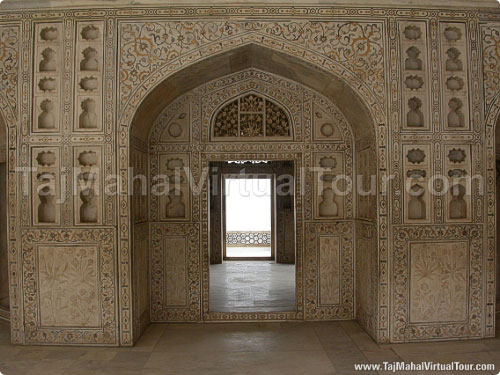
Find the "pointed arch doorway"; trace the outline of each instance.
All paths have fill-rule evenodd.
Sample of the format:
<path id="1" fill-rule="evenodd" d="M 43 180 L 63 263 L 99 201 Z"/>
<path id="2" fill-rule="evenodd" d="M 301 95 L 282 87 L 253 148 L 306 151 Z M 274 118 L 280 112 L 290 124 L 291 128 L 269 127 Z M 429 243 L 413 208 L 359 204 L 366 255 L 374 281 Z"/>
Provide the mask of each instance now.
<path id="1" fill-rule="evenodd" d="M 166 208 L 171 198 L 149 197 L 149 210 L 140 209 L 145 205 L 138 200 L 133 211 L 141 214 L 134 220 L 134 266 L 138 288 L 147 292 L 151 298 L 136 305 L 141 306 L 134 314 L 155 321 L 199 321 L 338 319 L 356 319 L 354 279 L 360 277 L 368 289 L 359 299 L 360 320 L 370 320 L 371 328 L 376 308 L 376 294 L 371 293 L 377 282 L 373 270 L 377 262 L 376 195 L 362 199 L 353 193 L 343 196 L 325 193 L 325 183 L 332 183 L 332 177 L 322 180 L 322 173 L 313 168 L 328 169 L 330 175 L 354 176 L 355 171 L 366 177 L 377 174 L 375 151 L 375 134 L 371 119 L 359 98 L 348 100 L 351 90 L 342 84 L 318 91 L 309 87 L 331 81 L 332 77 L 306 64 L 289 63 L 291 57 L 278 53 L 275 58 L 259 59 L 277 53 L 256 45 L 249 45 L 199 63 L 191 75 L 183 71 L 178 77 L 189 77 L 184 86 L 174 77 L 158 86 L 159 92 L 171 84 L 177 87 L 160 99 L 156 94 L 147 98 L 136 113 L 133 123 L 131 136 L 132 164 L 149 171 L 150 178 L 156 174 L 170 174 L 168 165 L 188 166 L 195 181 L 207 180 L 211 163 L 220 162 L 254 160 L 284 161 L 293 163 L 295 184 L 295 275 L 296 303 L 293 311 L 239 313 L 210 311 L 210 262 L 212 238 L 216 230 L 210 223 L 209 184 L 193 188 L 189 181 L 178 189 L 178 195 L 183 197 L 184 216 L 167 218 Z M 220 107 L 245 93 L 256 92 L 271 98 L 289 112 L 292 132 L 289 139 L 218 139 L 212 131 L 213 118 Z M 355 274 L 354 265 L 358 261 L 353 243 L 363 243 L 363 260 L 359 265 L 360 273 Z M 337 198 L 335 215 L 325 215 L 320 204 Z M 228 58 L 235 72 L 224 75 L 225 68 L 217 70 L 215 66 Z M 345 114 L 336 106 L 342 103 L 349 107 Z M 151 264 L 147 275 L 140 262 Z M 193 88 L 178 95 L 181 86 Z M 356 119 L 357 129 L 351 127 L 350 120 Z M 354 241 L 357 231 L 362 236 L 361 241 Z M 165 103 L 161 110 L 155 109 L 159 102 Z M 145 129 L 150 133 L 149 139 L 144 139 Z M 264 61 L 266 66 L 262 69 L 256 67 Z M 330 99 L 338 95 L 338 104 Z M 197 87 L 195 76 L 199 77 Z"/>

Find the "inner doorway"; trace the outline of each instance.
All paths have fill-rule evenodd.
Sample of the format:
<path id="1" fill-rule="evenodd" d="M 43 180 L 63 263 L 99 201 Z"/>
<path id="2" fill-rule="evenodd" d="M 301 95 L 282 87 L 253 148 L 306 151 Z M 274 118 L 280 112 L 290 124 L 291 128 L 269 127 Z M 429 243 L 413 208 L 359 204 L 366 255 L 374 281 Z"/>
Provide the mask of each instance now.
<path id="1" fill-rule="evenodd" d="M 224 175 L 223 180 L 224 192 L 223 196 L 224 218 L 224 251 L 223 260 L 275 260 L 274 239 L 274 175 Z"/>
<path id="2" fill-rule="evenodd" d="M 292 312 L 296 310 L 295 271 L 295 234 L 294 169 L 293 162 L 279 161 L 211 162 L 210 195 L 210 221 L 211 225 L 210 238 L 210 312 L 250 313 L 259 312 Z"/>

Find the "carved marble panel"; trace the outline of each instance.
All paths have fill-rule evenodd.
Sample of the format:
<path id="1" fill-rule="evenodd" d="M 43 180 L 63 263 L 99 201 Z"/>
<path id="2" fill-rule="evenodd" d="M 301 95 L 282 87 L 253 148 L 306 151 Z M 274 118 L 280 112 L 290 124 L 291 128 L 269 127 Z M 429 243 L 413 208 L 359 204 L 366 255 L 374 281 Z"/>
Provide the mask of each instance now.
<path id="1" fill-rule="evenodd" d="M 468 72 L 469 68 L 469 60 L 467 48 L 467 36 L 465 23 L 440 22 L 441 65 L 441 78 L 444 85 L 442 92 L 443 119 L 442 119 L 443 129 L 449 131 L 463 131 L 470 130 L 469 111 L 469 76 Z"/>
<path id="2" fill-rule="evenodd" d="M 60 105 L 61 86 L 61 73 L 63 70 L 63 44 L 62 23 L 58 22 L 53 22 L 49 23 L 40 23 L 35 25 L 35 39 L 38 43 L 34 43 L 34 94 L 32 132 L 37 133 L 52 133 L 60 131 L 60 120 L 62 109 Z"/>
<path id="3" fill-rule="evenodd" d="M 98 228 L 100 229 L 24 229 L 22 233 L 22 244 L 23 256 L 22 260 L 23 298 L 25 313 L 25 342 L 41 344 L 117 344 L 117 320 L 116 273 L 114 245 L 115 233 L 114 229 Z"/>
<path id="4" fill-rule="evenodd" d="M 60 246 L 49 245 L 36 245 L 39 283 L 40 313 L 40 327 L 44 328 L 51 327 L 71 327 L 96 328 L 101 327 L 99 271 L 99 250 L 97 245 L 79 246 L 64 245 Z"/>
<path id="5" fill-rule="evenodd" d="M 306 223 L 305 229 L 304 273 L 305 277 L 305 318 L 314 320 L 319 319 L 347 319 L 354 318 L 354 249 L 353 245 L 354 235 L 353 222 L 338 221 L 334 223 Z M 320 274 L 327 269 L 329 270 L 329 274 Z M 335 272 L 339 277 L 335 277 Z"/>
<path id="6" fill-rule="evenodd" d="M 340 266 L 340 236 L 325 236 L 319 235 L 319 259 L 318 263 L 319 267 L 319 277 L 318 282 L 320 290 L 319 295 L 319 301 L 321 306 L 330 305 L 338 305 L 340 302 L 340 275 L 341 271 Z"/>
<path id="7" fill-rule="evenodd" d="M 378 281 L 379 278 L 377 265 L 378 261 L 378 251 L 376 233 L 376 228 L 373 224 L 369 224 L 358 220 L 355 225 L 356 265 L 356 317 L 361 325 L 373 338 L 377 338 L 377 331 L 379 324 L 377 320 L 377 310 L 378 292 L 379 288 Z"/>
<path id="8" fill-rule="evenodd" d="M 73 148 L 74 172 L 74 194 L 73 198 L 74 208 L 74 223 L 78 225 L 98 225 L 102 223 L 103 211 L 103 199 L 104 193 L 102 189 L 104 178 L 102 164 L 102 147 L 90 146 L 76 146 Z"/>
<path id="9" fill-rule="evenodd" d="M 341 130 L 338 128 L 337 121 L 329 112 L 322 108 L 318 105 L 313 105 L 313 141 L 343 141 L 343 136 Z"/>
<path id="10" fill-rule="evenodd" d="M 32 219 L 33 225 L 54 226 L 60 224 L 61 220 L 60 187 L 60 174 L 62 163 L 60 156 L 60 147 L 32 147 L 32 166 L 35 171 L 31 174 L 32 186 Z"/>
<path id="11" fill-rule="evenodd" d="M 134 330 L 138 335 L 143 332 L 150 322 L 150 291 L 149 284 L 150 270 L 149 223 L 134 224 L 133 247 L 133 252 L 134 260 L 133 269 L 134 301 Z"/>
<path id="12" fill-rule="evenodd" d="M 483 229 L 481 225 L 425 225 L 409 227 L 396 227 L 394 231 L 393 272 L 392 278 L 394 285 L 392 300 L 392 308 L 394 312 L 394 324 L 392 330 L 392 338 L 393 342 L 472 337 L 481 337 L 481 327 L 484 311 L 482 305 L 482 268 L 484 252 L 483 245 Z"/>
<path id="13" fill-rule="evenodd" d="M 163 248 L 164 253 L 165 284 L 164 289 L 165 293 L 164 298 L 166 308 L 179 307 L 186 307 L 187 301 L 188 278 L 187 271 L 188 239 L 183 236 L 169 236 L 164 239 L 165 243 Z"/>
<path id="14" fill-rule="evenodd" d="M 151 260 L 152 264 L 151 275 L 151 320 L 155 322 L 166 321 L 197 321 L 201 319 L 201 310 L 200 299 L 201 289 L 199 248 L 200 244 L 199 234 L 199 226 L 194 224 L 151 223 Z"/>
<path id="15" fill-rule="evenodd" d="M 403 130 L 417 131 L 430 130 L 431 128 L 429 112 L 429 76 L 427 26 L 426 21 L 399 21 L 401 57 L 401 77 L 400 82 L 401 86 L 402 112 L 403 120 L 402 118 Z"/>
<path id="16" fill-rule="evenodd" d="M 103 128 L 102 104 L 104 60 L 104 23 L 100 21 L 98 22 L 88 22 L 77 22 L 76 56 L 75 61 L 74 75 L 75 83 L 75 105 L 73 127 L 73 132 L 102 132 Z"/>
<path id="17" fill-rule="evenodd" d="M 420 242 L 416 241 L 409 244 L 410 264 L 410 282 L 409 303 L 410 307 L 409 320 L 412 324 L 422 323 L 457 322 L 463 322 L 467 320 L 468 297 L 469 293 L 468 289 L 469 245 L 467 241 L 463 242 L 454 241 L 450 242 Z"/>

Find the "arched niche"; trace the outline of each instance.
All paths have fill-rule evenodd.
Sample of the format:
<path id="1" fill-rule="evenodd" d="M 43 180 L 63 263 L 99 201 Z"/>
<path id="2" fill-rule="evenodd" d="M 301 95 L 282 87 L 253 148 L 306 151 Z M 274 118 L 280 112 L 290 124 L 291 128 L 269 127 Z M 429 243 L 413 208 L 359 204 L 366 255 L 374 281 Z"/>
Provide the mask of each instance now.
<path id="1" fill-rule="evenodd" d="M 136 172 L 155 170 L 155 166 L 171 163 L 170 158 L 150 160 L 151 155 L 160 150 L 170 155 L 175 165 L 190 165 L 195 175 L 201 175 L 201 171 L 212 162 L 230 157 L 234 160 L 246 160 L 275 157 L 279 160 L 293 160 L 299 170 L 313 166 L 332 149 L 331 141 L 322 140 L 316 154 L 304 157 L 300 145 L 284 145 L 273 149 L 263 145 L 229 142 L 224 147 L 203 133 L 207 127 L 193 127 L 191 117 L 182 116 L 181 120 L 187 119 L 188 136 L 181 142 L 161 145 L 161 139 L 166 130 L 158 131 L 154 127 L 169 106 L 175 106 L 179 98 L 190 95 L 190 91 L 202 90 L 225 77 L 233 77 L 240 73 L 253 69 L 296 83 L 318 93 L 337 108 L 348 127 L 352 142 L 349 146 L 353 154 L 351 170 L 363 176 L 366 183 L 371 175 L 377 176 L 377 129 L 360 95 L 338 77 L 295 57 L 261 46 L 251 44 L 204 59 L 175 73 L 156 86 L 142 102 L 135 113 L 130 131 L 130 165 Z M 203 189 L 200 196 L 193 196 L 185 215 L 179 215 L 166 224 L 152 214 L 151 207 L 164 204 L 135 196 L 131 198 L 132 236 L 132 284 L 134 289 L 134 329 L 137 337 L 151 319 L 150 311 L 158 306 L 158 301 L 153 298 L 148 300 L 141 296 L 169 295 L 159 285 L 158 280 L 187 280 L 187 284 L 172 288 L 173 292 L 181 290 L 180 294 L 156 317 L 154 321 L 189 321 L 253 319 L 249 316 L 215 315 L 208 312 L 208 245 L 204 242 L 210 231 L 207 216 L 208 201 L 203 196 L 209 193 Z M 350 307 L 321 306 L 319 295 L 314 295 L 312 305 L 304 307 L 306 301 L 312 301 L 306 294 L 315 294 L 317 289 L 304 289 L 303 284 L 315 285 L 319 272 L 319 259 L 306 270 L 305 264 L 316 251 L 317 237 L 304 239 L 300 231 L 297 240 L 301 245 L 297 259 L 299 295 L 296 314 L 262 314 L 259 319 L 328 319 L 335 318 L 358 319 L 372 336 L 377 337 L 378 276 L 377 203 L 376 189 L 370 201 L 361 201 L 356 197 L 349 220 L 323 220 L 315 216 L 314 199 L 310 192 L 305 194 L 299 203 L 313 221 L 317 219 L 327 235 L 333 237 L 342 232 L 351 236 L 345 245 L 352 263 L 347 267 L 352 272 L 346 278 L 352 303 Z M 162 273 L 161 267 L 166 264 L 165 259 L 151 259 L 153 248 L 162 244 L 168 249 L 178 245 L 180 250 L 173 253 L 179 255 L 186 262 Z M 302 228 L 315 234 L 314 222 Z M 201 109 L 193 114 L 203 118 L 203 104 Z M 159 269 L 148 269 L 148 265 L 162 265 Z M 211 116 L 225 103 L 221 103 L 207 117 Z M 312 134 L 303 134 L 300 143 Z M 180 243 L 171 237 L 185 238 Z M 298 140 L 295 132 L 292 144 Z M 140 190 L 138 182 L 133 191 Z M 191 150 L 198 150 L 196 154 L 190 154 Z"/>

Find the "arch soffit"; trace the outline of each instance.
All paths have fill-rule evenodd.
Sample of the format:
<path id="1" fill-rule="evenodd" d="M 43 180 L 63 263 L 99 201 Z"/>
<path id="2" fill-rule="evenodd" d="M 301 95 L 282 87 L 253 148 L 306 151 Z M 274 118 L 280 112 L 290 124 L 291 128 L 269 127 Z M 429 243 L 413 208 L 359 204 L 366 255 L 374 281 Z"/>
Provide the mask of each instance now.
<path id="1" fill-rule="evenodd" d="M 379 130 L 374 121 L 376 117 L 378 122 L 384 121 L 379 117 L 384 114 L 370 92 L 359 87 L 361 92 L 357 92 L 343 79 L 339 78 L 334 74 L 307 61 L 286 53 L 251 43 L 213 55 L 188 65 L 164 79 L 150 78 L 157 83 L 149 90 L 144 82 L 143 87 L 139 92 L 140 99 L 136 97 L 135 114 L 129 125 L 127 114 L 134 110 L 130 101 L 121 120 L 121 126 L 131 126 L 130 134 L 144 140 L 149 133 L 154 122 L 164 108 L 180 96 L 199 86 L 227 75 L 249 68 L 254 68 L 283 77 L 301 84 L 322 94 L 335 104 L 342 112 L 353 129 L 356 138 L 366 138 L 367 134 L 373 134 L 379 139 Z M 366 105 L 367 97 L 372 104 Z M 158 70 L 155 74 L 161 74 Z"/>

